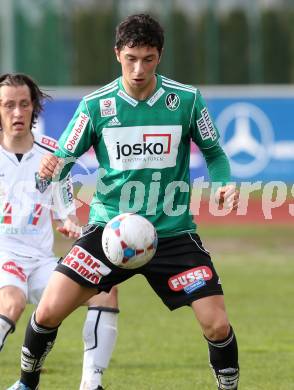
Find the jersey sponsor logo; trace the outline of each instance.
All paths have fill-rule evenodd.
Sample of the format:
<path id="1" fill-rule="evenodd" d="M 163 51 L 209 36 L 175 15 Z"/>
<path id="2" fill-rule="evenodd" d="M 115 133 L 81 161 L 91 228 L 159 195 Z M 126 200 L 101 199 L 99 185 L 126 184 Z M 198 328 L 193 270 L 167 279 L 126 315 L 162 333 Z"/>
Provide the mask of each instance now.
<path id="1" fill-rule="evenodd" d="M 120 97 L 134 107 L 136 107 L 138 105 L 138 101 L 132 98 L 124 92 L 121 90 L 116 94 Z"/>
<path id="2" fill-rule="evenodd" d="M 165 90 L 161 87 L 147 102 L 148 105 L 152 107 L 160 98 L 165 92 Z"/>
<path id="3" fill-rule="evenodd" d="M 164 126 L 120 127 L 119 133 L 110 128 L 104 128 L 103 133 L 104 141 L 108 152 L 111 168 L 122 171 L 132 169 L 157 168 L 175 167 L 182 130 L 181 126 L 176 125 L 174 126 Z"/>
<path id="4" fill-rule="evenodd" d="M 23 282 L 24 282 L 27 280 L 27 276 L 26 275 L 23 271 L 23 268 L 19 267 L 16 263 L 12 261 L 8 261 L 3 264 L 2 267 L 3 270 L 12 274 L 16 276 Z"/>
<path id="5" fill-rule="evenodd" d="M 121 123 L 116 116 L 110 120 L 107 124 L 107 126 L 111 127 L 112 126 L 121 126 Z"/>
<path id="6" fill-rule="evenodd" d="M 180 99 L 178 95 L 174 93 L 169 93 L 166 97 L 165 102 L 166 106 L 169 110 L 173 111 L 177 110 L 180 105 Z"/>
<path id="7" fill-rule="evenodd" d="M 24 235 L 39 236 L 40 234 L 40 229 L 31 225 L 27 226 L 23 226 L 19 228 L 18 227 L 14 227 L 10 225 L 0 225 L 0 235 Z"/>
<path id="8" fill-rule="evenodd" d="M 74 271 L 78 274 L 84 279 L 94 284 L 98 285 L 102 277 L 103 276 L 108 275 L 111 271 L 111 269 L 84 249 L 79 246 L 75 245 L 71 250 L 67 256 L 63 259 L 61 263 Z"/>
<path id="9" fill-rule="evenodd" d="M 12 206 L 10 202 L 6 202 L 5 204 L 4 202 L 3 208 L 1 211 L 0 219 L 0 223 L 3 224 L 12 224 Z"/>
<path id="10" fill-rule="evenodd" d="M 190 284 L 183 288 L 186 293 L 188 294 L 192 293 L 192 292 L 197 290 L 206 285 L 206 283 L 204 279 L 201 279 L 194 282 L 195 283 Z"/>
<path id="11" fill-rule="evenodd" d="M 29 214 L 28 223 L 29 225 L 33 225 L 35 226 L 37 225 L 39 220 L 42 213 L 42 205 L 40 204 L 35 204 L 34 206 L 33 204 L 33 209 L 30 215 Z"/>
<path id="12" fill-rule="evenodd" d="M 197 124 L 202 140 L 206 141 L 204 140 L 210 139 L 213 141 L 217 139 L 217 133 L 216 131 L 213 123 L 208 112 L 207 108 L 205 108 L 201 110 L 201 118 L 197 120 Z"/>
<path id="13" fill-rule="evenodd" d="M 169 278 L 168 283 L 171 290 L 175 291 L 179 291 L 184 290 L 188 293 L 202 287 L 206 284 L 206 281 L 211 279 L 213 275 L 211 269 L 205 265 L 200 267 L 196 267 L 176 275 Z"/>
<path id="14" fill-rule="evenodd" d="M 35 172 L 35 177 L 36 189 L 40 191 L 42 193 L 46 192 L 45 191 L 48 187 L 50 185 L 51 181 L 40 177 L 38 173 L 39 172 Z"/>
<path id="15" fill-rule="evenodd" d="M 104 117 L 113 116 L 117 114 L 116 103 L 115 99 L 113 96 L 112 98 L 102 99 L 100 99 L 100 107 L 101 117 Z"/>
<path id="16" fill-rule="evenodd" d="M 65 149 L 66 149 L 71 152 L 74 152 L 80 140 L 89 120 L 89 117 L 85 114 L 81 112 L 79 115 L 78 119 L 76 120 L 75 124 L 66 141 L 65 142 Z"/>
<path id="17" fill-rule="evenodd" d="M 143 138 L 141 143 L 137 143 L 131 145 L 127 143 L 121 145 L 118 141 L 116 147 L 116 159 L 118 160 L 123 157 L 127 157 L 131 155 L 157 155 L 159 156 L 163 154 L 169 154 L 171 147 L 171 134 L 143 134 Z M 154 140 L 152 141 L 148 140 Z"/>
<path id="18" fill-rule="evenodd" d="M 54 149 L 57 149 L 58 147 L 58 145 L 56 141 L 52 139 L 46 137 L 42 137 L 41 142 L 41 143 Z"/>
<path id="19" fill-rule="evenodd" d="M 72 204 L 73 200 L 73 188 L 71 180 L 70 175 L 68 175 L 65 180 L 62 184 L 61 190 L 62 194 L 62 198 L 65 206 L 67 207 Z"/>

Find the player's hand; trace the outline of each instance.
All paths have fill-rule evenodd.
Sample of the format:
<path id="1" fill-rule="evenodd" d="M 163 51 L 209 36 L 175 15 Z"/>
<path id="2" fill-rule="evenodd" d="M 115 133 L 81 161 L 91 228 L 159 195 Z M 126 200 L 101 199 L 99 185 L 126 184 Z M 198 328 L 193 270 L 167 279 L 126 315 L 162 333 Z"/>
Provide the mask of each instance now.
<path id="1" fill-rule="evenodd" d="M 39 176 L 44 179 L 50 179 L 56 176 L 60 171 L 63 165 L 63 159 L 49 153 L 42 158 L 39 169 Z"/>
<path id="2" fill-rule="evenodd" d="M 236 186 L 231 184 L 229 185 L 223 186 L 218 188 L 215 194 L 215 198 L 217 202 L 221 208 L 236 210 L 238 208 L 239 202 L 239 191 L 236 187 Z"/>
<path id="3" fill-rule="evenodd" d="M 81 233 L 81 227 L 79 221 L 77 217 L 73 215 L 67 217 L 62 226 L 57 226 L 56 230 L 65 236 L 72 239 L 76 239 L 80 237 Z"/>

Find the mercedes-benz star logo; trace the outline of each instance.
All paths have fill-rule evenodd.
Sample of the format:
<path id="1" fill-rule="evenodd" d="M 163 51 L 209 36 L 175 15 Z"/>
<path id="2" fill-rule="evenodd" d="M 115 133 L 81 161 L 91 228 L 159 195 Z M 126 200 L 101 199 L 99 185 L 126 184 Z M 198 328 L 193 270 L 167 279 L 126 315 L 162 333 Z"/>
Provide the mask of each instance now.
<path id="1" fill-rule="evenodd" d="M 274 134 L 271 123 L 263 111 L 253 104 L 247 103 L 237 103 L 229 106 L 218 116 L 216 123 L 222 135 L 222 142 L 225 151 L 230 159 L 232 174 L 237 177 L 242 178 L 249 178 L 261 172 L 266 166 L 270 158 L 270 152 L 274 139 Z"/>

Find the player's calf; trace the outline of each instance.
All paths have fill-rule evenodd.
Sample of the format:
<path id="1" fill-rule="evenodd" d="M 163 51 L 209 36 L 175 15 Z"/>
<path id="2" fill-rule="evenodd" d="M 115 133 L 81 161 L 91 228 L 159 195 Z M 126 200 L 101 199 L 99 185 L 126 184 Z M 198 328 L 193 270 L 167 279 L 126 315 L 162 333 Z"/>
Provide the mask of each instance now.
<path id="1" fill-rule="evenodd" d="M 239 378 L 238 351 L 237 341 L 232 327 L 231 326 L 229 334 L 224 340 L 212 341 L 206 338 L 208 343 L 209 351 L 209 355 L 210 365 L 212 369 L 217 382 L 218 390 L 237 390 L 238 386 Z"/>
<path id="2" fill-rule="evenodd" d="M 84 350 L 83 373 L 80 388 L 80 390 L 93 389 L 102 389 L 102 376 L 104 371 L 108 366 L 115 345 L 117 334 L 117 319 L 119 310 L 115 308 L 105 307 L 97 307 L 89 307 L 83 330 L 83 335 L 85 350 Z"/>
<path id="3" fill-rule="evenodd" d="M 52 348 L 54 344 L 57 334 L 58 328 L 48 328 L 38 324 L 35 319 L 35 314 L 34 312 L 27 326 L 24 343 L 21 355 L 21 375 L 20 382 L 25 385 L 30 389 L 36 390 L 38 388 L 40 372 L 46 357 Z"/>

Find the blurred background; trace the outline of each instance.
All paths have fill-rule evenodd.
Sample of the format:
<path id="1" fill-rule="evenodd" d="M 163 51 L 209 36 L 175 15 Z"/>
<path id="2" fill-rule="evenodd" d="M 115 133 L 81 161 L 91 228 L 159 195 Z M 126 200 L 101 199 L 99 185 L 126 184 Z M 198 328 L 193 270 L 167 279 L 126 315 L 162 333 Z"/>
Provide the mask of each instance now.
<path id="1" fill-rule="evenodd" d="M 147 11 L 159 18 L 165 28 L 167 37 L 164 57 L 160 70 L 168 76 L 190 84 L 285 84 L 294 82 L 294 4 L 292 0 L 103 0 L 1 0 L 1 22 L 0 31 L 1 53 L 0 68 L 1 72 L 15 70 L 29 73 L 44 85 L 58 85 L 62 86 L 103 84 L 117 76 L 118 68 L 112 51 L 114 42 L 114 28 L 121 19 L 131 13 Z"/>
<path id="2" fill-rule="evenodd" d="M 165 28 L 167 36 L 165 54 L 160 70 L 168 76 L 190 84 L 241 84 L 292 83 L 294 79 L 294 9 L 292 0 L 112 0 L 1 0 L 1 57 L 0 66 L 1 72 L 12 70 L 30 73 L 43 85 L 92 85 L 103 84 L 117 76 L 118 69 L 113 55 L 114 29 L 118 21 L 130 13 L 147 11 L 160 19 Z"/>

